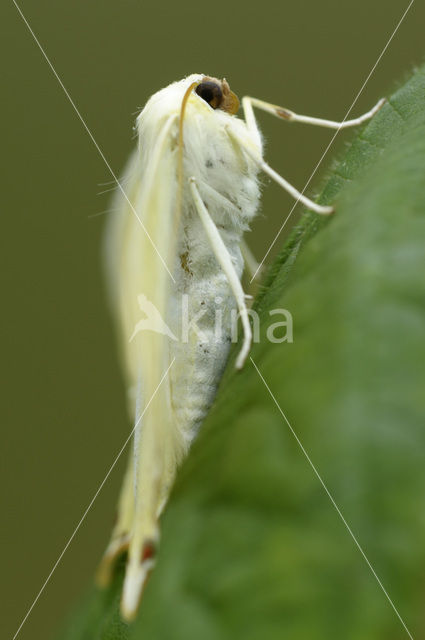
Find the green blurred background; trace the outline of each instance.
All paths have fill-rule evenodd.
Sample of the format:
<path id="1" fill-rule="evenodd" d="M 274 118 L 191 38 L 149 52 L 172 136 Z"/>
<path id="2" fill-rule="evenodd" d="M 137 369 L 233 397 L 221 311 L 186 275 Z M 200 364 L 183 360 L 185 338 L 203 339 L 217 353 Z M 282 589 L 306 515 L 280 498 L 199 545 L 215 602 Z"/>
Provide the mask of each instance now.
<path id="1" fill-rule="evenodd" d="M 111 193 L 98 194 L 110 187 L 111 176 L 35 44 L 11 0 L 2 4 L 4 78 L 2 108 L 3 177 L 2 272 L 6 277 L 3 300 L 3 423 L 1 452 L 2 534 L 2 637 L 11 639 L 128 435 L 129 428 L 112 327 L 106 306 L 99 256 L 102 231 Z M 132 126 L 136 112 L 154 91 L 194 71 L 227 78 L 237 95 L 249 94 L 313 115 L 342 119 L 408 5 L 408 1 L 386 0 L 270 2 L 146 3 L 133 0 L 70 3 L 24 0 L 19 4 L 115 172 L 119 173 L 133 145 Z M 23 639 L 47 640 L 91 576 L 108 538 L 123 467 L 124 458 L 115 468 L 18 636 Z M 270 164 L 299 187 L 303 187 L 334 132 L 286 124 L 260 114 Z M 360 97 L 353 113 L 360 114 L 387 92 L 423 57 L 425 5 L 416 1 Z M 274 185 L 266 185 L 262 210 L 249 241 L 258 257 L 262 257 L 292 205 L 291 199 Z M 333 146 L 330 159 L 351 135 L 347 132 Z"/>

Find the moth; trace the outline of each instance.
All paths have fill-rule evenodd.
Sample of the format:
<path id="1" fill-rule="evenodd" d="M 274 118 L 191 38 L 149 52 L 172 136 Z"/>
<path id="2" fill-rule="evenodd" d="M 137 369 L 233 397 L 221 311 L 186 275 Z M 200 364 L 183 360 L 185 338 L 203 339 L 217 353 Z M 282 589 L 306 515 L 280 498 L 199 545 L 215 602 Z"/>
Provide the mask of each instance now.
<path id="1" fill-rule="evenodd" d="M 238 310 L 243 330 L 242 346 L 236 360 L 236 368 L 242 368 L 249 352 L 252 339 L 246 297 L 240 281 L 245 263 L 253 274 L 257 267 L 243 237 L 257 211 L 260 194 L 258 175 L 263 171 L 308 208 L 320 214 L 330 214 L 334 209 L 316 203 L 305 197 L 264 161 L 262 137 L 254 115 L 254 107 L 289 122 L 299 122 L 338 129 L 357 125 L 371 118 L 382 105 L 383 100 L 361 117 L 341 123 L 299 115 L 290 110 L 249 97 L 242 98 L 244 119 L 238 119 L 239 101 L 226 81 L 201 74 L 193 74 L 154 93 L 136 120 L 138 145 L 127 166 L 123 181 L 125 191 L 117 192 L 113 215 L 109 219 L 105 245 L 106 269 L 112 310 L 115 317 L 127 387 L 129 412 L 135 421 L 133 447 L 118 503 L 118 513 L 111 540 L 99 567 L 98 582 L 103 585 L 109 584 L 116 558 L 127 551 L 127 560 L 121 605 L 122 616 L 127 620 L 134 619 L 146 579 L 154 564 L 159 540 L 159 519 L 169 496 L 176 472 L 212 403 L 229 354 L 232 312 Z M 213 320 L 220 314 L 220 332 Z M 195 317 L 194 325 L 186 319 Z"/>

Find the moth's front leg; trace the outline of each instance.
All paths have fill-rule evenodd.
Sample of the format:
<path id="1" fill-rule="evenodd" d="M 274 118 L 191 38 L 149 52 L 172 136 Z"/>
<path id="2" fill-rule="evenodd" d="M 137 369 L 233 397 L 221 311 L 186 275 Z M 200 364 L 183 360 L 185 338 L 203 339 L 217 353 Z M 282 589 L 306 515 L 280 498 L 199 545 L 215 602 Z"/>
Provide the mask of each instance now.
<path id="1" fill-rule="evenodd" d="M 367 112 L 356 118 L 348 120 L 336 121 L 298 114 L 288 109 L 251 97 L 245 96 L 242 101 L 246 121 L 249 128 L 256 130 L 255 119 L 253 112 L 253 106 L 288 122 L 296 122 L 334 129 L 342 129 L 357 126 L 371 119 L 382 107 L 387 102 L 385 98 L 380 99 L 376 105 Z"/>

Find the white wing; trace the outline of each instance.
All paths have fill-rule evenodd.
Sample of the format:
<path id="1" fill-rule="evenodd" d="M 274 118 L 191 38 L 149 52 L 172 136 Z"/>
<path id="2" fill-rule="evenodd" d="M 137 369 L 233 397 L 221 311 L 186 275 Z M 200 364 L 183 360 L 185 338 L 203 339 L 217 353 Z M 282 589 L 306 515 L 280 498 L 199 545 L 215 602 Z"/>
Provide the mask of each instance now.
<path id="1" fill-rule="evenodd" d="M 165 319 L 175 253 L 177 184 L 177 144 L 178 128 L 176 114 L 169 115 L 164 119 L 143 123 L 144 111 L 140 118 L 139 126 L 149 125 L 149 135 L 142 139 L 150 148 L 139 149 L 131 160 L 124 183 L 130 204 L 122 195 L 118 195 L 118 207 L 109 224 L 106 243 L 106 264 L 112 308 L 118 325 L 123 362 L 129 390 L 130 411 L 133 416 L 138 401 L 141 411 L 135 426 L 134 461 L 130 460 L 119 503 L 118 520 L 99 572 L 100 581 L 106 583 L 110 576 L 111 564 L 118 553 L 128 547 L 128 562 L 122 604 L 124 616 L 131 618 L 136 609 L 146 573 L 152 563 L 151 556 L 158 537 L 157 517 L 174 477 L 177 440 L 174 428 L 170 404 L 169 381 L 165 375 L 171 364 L 167 337 L 154 331 L 141 331 L 130 341 L 143 314 L 139 305 L 141 299 L 146 300 Z"/>

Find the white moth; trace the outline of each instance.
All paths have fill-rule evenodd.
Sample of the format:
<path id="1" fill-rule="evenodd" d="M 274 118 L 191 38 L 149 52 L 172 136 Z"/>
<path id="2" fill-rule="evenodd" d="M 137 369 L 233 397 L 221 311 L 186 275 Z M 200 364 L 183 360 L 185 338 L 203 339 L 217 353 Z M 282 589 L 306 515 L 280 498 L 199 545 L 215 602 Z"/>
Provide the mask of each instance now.
<path id="1" fill-rule="evenodd" d="M 373 116 L 383 101 L 359 118 L 341 123 L 307 117 L 249 97 L 242 98 L 245 120 L 236 118 L 239 102 L 225 80 L 194 74 L 153 94 L 137 119 L 138 147 L 128 165 L 124 180 L 125 191 L 118 192 L 115 211 L 109 224 L 106 247 L 108 276 L 112 305 L 119 329 L 123 362 L 129 393 L 129 411 L 136 418 L 133 450 L 119 500 L 117 521 L 98 573 L 99 583 L 108 585 L 116 556 L 128 551 L 121 607 L 123 618 L 134 619 L 146 578 L 153 565 L 159 537 L 158 519 L 166 503 L 178 467 L 187 452 L 214 398 L 229 353 L 232 311 L 239 310 L 244 333 L 243 343 L 236 362 L 238 368 L 242 367 L 250 349 L 251 333 L 244 292 L 240 282 L 245 260 L 254 270 L 252 258 L 241 237 L 256 213 L 259 199 L 258 172 L 262 170 L 310 209 L 322 214 L 330 213 L 332 208 L 318 205 L 302 195 L 264 162 L 262 154 L 262 139 L 253 112 L 254 106 L 286 120 L 336 128 L 357 125 Z M 189 331 L 183 326 L 185 317 L 197 317 L 197 330 Z M 215 320 L 218 311 L 220 315 L 220 332 L 216 331 Z"/>

